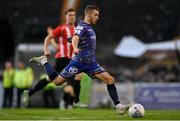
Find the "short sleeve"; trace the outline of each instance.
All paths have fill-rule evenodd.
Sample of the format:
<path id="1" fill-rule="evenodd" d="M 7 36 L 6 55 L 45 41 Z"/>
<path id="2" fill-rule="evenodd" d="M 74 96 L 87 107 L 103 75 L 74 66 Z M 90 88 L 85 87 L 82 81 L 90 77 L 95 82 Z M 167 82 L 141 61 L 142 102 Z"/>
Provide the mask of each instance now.
<path id="1" fill-rule="evenodd" d="M 62 27 L 60 26 L 56 27 L 52 32 L 52 36 L 55 37 L 61 36 L 62 31 Z"/>
<path id="2" fill-rule="evenodd" d="M 81 26 L 77 26 L 75 30 L 75 35 L 77 35 L 81 38 L 83 34 L 84 34 L 86 30 L 85 27 Z"/>

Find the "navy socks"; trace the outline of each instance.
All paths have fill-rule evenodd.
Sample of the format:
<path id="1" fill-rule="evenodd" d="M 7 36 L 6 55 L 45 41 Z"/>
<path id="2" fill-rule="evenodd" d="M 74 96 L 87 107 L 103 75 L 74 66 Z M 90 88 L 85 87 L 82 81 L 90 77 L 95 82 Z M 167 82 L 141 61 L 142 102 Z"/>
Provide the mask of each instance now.
<path id="1" fill-rule="evenodd" d="M 107 85 L 107 89 L 110 96 L 113 101 L 114 104 L 116 105 L 120 103 L 119 99 L 116 88 L 114 84 L 109 84 L 111 85 Z"/>
<path id="2" fill-rule="evenodd" d="M 29 96 L 30 96 L 37 92 L 38 91 L 42 89 L 49 83 L 46 79 L 46 78 L 40 80 L 39 81 L 33 88 L 29 89 L 29 94 L 28 92 Z"/>
<path id="3" fill-rule="evenodd" d="M 46 71 L 47 75 L 48 75 L 50 80 L 53 81 L 58 75 L 58 74 L 53 67 L 50 67 L 52 66 L 48 63 L 46 63 L 44 64 L 44 68 Z"/>
<path id="4" fill-rule="evenodd" d="M 45 79 L 40 80 L 35 86 L 35 87 L 30 89 L 29 92 L 29 96 L 33 95 L 34 93 L 44 88 L 49 82 L 48 83 L 47 79 L 43 78 Z M 58 75 L 59 74 L 55 71 L 54 67 L 53 69 L 49 63 L 45 63 L 44 66 L 44 68 L 46 72 L 49 77 L 49 78 L 51 81 L 55 79 Z"/>

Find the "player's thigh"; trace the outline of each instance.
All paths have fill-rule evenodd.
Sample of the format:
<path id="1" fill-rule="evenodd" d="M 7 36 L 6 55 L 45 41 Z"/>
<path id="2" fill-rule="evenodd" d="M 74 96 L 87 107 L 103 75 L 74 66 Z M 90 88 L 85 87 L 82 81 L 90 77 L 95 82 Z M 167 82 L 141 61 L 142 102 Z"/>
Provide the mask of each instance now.
<path id="1" fill-rule="evenodd" d="M 66 78 L 65 78 L 60 75 L 58 75 L 53 81 L 54 84 L 58 86 L 62 84 L 66 81 Z"/>
<path id="2" fill-rule="evenodd" d="M 79 66 L 77 62 L 73 61 L 71 61 L 60 73 L 61 76 L 67 79 L 69 79 L 73 78 L 78 74 L 82 72 L 80 67 Z"/>
<path id="3" fill-rule="evenodd" d="M 107 72 L 104 72 L 96 74 L 94 76 L 99 79 L 106 83 L 107 84 L 113 84 L 114 82 L 114 78 Z"/>

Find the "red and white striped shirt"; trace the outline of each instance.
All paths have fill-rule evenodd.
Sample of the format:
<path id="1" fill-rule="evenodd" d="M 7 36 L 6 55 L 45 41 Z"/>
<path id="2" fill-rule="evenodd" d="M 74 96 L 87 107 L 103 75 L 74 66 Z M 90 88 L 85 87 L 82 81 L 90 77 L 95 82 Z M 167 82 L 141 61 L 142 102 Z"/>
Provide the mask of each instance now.
<path id="1" fill-rule="evenodd" d="M 71 42 L 68 42 L 68 40 L 72 40 L 72 38 L 75 32 L 75 26 L 73 26 L 66 24 L 62 24 L 64 25 L 61 25 L 54 29 L 52 33 L 53 37 L 57 37 L 58 39 L 58 50 L 55 56 L 55 58 L 59 58 L 66 57 L 71 58 L 73 53 L 73 48 Z"/>

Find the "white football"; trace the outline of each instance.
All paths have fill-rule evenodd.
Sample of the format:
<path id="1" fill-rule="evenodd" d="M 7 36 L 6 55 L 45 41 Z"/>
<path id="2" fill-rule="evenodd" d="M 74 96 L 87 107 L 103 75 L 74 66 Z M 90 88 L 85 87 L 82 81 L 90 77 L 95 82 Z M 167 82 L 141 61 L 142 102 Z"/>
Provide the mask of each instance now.
<path id="1" fill-rule="evenodd" d="M 136 104 L 131 105 L 129 109 L 129 116 L 136 118 L 139 118 L 144 116 L 145 112 L 144 107 L 140 104 L 136 103 Z"/>

